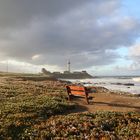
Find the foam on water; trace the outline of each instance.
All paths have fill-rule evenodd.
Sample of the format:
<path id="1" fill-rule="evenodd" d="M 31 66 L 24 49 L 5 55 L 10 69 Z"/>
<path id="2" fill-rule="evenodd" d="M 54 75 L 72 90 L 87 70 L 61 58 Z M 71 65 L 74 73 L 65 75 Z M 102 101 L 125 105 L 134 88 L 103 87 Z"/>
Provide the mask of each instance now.
<path id="1" fill-rule="evenodd" d="M 140 77 L 136 77 L 134 78 L 131 79 L 136 82 L 140 82 Z"/>
<path id="2" fill-rule="evenodd" d="M 67 80 L 72 82 L 75 83 L 82 83 L 86 86 L 92 86 L 96 85 L 97 86 L 101 86 L 106 88 L 110 90 L 122 91 L 131 93 L 132 94 L 140 94 L 140 77 L 98 77 L 100 78 L 86 79 L 67 79 Z M 127 84 L 134 84 L 134 86 L 132 85 L 124 85 Z"/>

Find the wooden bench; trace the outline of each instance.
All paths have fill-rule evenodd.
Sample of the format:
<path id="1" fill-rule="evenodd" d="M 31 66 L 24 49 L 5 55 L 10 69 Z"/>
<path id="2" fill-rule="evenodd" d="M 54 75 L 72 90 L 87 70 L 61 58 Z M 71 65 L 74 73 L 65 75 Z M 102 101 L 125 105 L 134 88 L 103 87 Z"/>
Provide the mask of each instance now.
<path id="1" fill-rule="evenodd" d="M 79 85 L 81 86 L 77 85 L 70 85 L 66 86 L 66 87 L 68 95 L 68 100 L 71 100 L 71 95 L 76 96 L 84 97 L 86 100 L 87 104 L 89 104 L 89 100 L 90 98 L 88 94 L 89 93 L 90 93 L 88 89 L 86 87 Z"/>

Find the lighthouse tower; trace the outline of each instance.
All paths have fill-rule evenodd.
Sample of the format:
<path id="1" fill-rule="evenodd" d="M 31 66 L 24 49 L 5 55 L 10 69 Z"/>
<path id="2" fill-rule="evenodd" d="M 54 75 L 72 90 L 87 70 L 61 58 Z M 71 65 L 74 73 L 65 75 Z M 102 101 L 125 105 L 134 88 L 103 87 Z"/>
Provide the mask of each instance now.
<path id="1" fill-rule="evenodd" d="M 69 61 L 68 59 L 67 65 L 67 69 L 70 74 L 71 69 L 70 65 L 71 65 L 70 59 Z"/>

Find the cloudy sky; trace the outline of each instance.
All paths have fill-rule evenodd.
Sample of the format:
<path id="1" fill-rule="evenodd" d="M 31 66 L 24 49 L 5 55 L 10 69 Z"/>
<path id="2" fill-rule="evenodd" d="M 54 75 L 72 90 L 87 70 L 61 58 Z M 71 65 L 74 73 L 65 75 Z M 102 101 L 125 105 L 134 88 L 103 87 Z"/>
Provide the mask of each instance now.
<path id="1" fill-rule="evenodd" d="M 44 67 L 48 70 L 53 71 L 61 71 L 66 70 L 66 63 L 70 58 L 72 71 L 81 70 L 85 70 L 94 75 L 140 75 L 140 7 L 139 9 L 140 1 L 138 0 L 63 0 L 0 0 L 0 71 L 7 71 L 7 64 L 9 71 L 20 72 L 40 72 L 42 67 Z"/>

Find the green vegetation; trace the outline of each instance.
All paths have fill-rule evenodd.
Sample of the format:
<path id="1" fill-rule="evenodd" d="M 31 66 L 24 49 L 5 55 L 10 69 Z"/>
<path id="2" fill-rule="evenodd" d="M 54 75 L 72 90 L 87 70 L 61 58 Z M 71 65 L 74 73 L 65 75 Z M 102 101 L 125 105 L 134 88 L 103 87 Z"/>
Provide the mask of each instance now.
<path id="1" fill-rule="evenodd" d="M 41 73 L 39 74 L 25 73 L 21 73 L 7 72 L 0 72 L 0 76 L 2 77 L 3 75 L 3 77 L 8 76 L 9 77 L 22 76 L 41 76 L 42 74 Z"/>
<path id="2" fill-rule="evenodd" d="M 51 116 L 54 115 L 67 112 L 65 111 L 74 108 L 74 105 L 66 101 L 66 94 L 65 90 L 64 85 L 57 81 L 45 81 L 41 82 L 29 81 L 24 81 L 17 79 L 1 78 L 0 85 L 0 107 L 1 105 L 0 112 L 0 140 L 11 139 L 15 140 L 20 139 L 23 137 L 26 129 L 30 129 L 30 127 L 41 122 L 41 121 L 46 120 Z"/>
<path id="3" fill-rule="evenodd" d="M 90 140 L 94 139 L 101 140 L 116 140 L 135 139 L 139 139 L 140 137 L 140 114 L 131 113 L 127 113 L 107 112 L 99 112 L 92 114 L 93 113 L 82 114 L 78 114 L 63 116 L 58 116 L 52 117 L 46 121 L 41 122 L 40 124 L 36 125 L 33 126 L 32 129 L 26 131 L 26 134 L 24 138 L 29 138 L 37 140 L 38 139 L 49 140 L 51 139 L 56 140 L 64 138 L 62 139 L 86 140 Z"/>
<path id="4" fill-rule="evenodd" d="M 58 81 L 37 81 L 39 80 L 31 81 L 24 81 L 19 78 L 11 78 L 2 77 L 0 80 L 0 140 L 46 140 L 57 139 L 55 140 L 70 139 L 75 139 L 79 140 L 83 139 L 99 139 L 106 140 L 110 139 L 114 140 L 123 139 L 133 139 L 140 138 L 140 114 L 132 113 L 124 113 L 106 112 L 88 113 L 80 114 L 64 115 L 66 112 L 75 108 L 75 105 L 67 101 L 67 95 L 65 89 L 65 84 Z"/>

